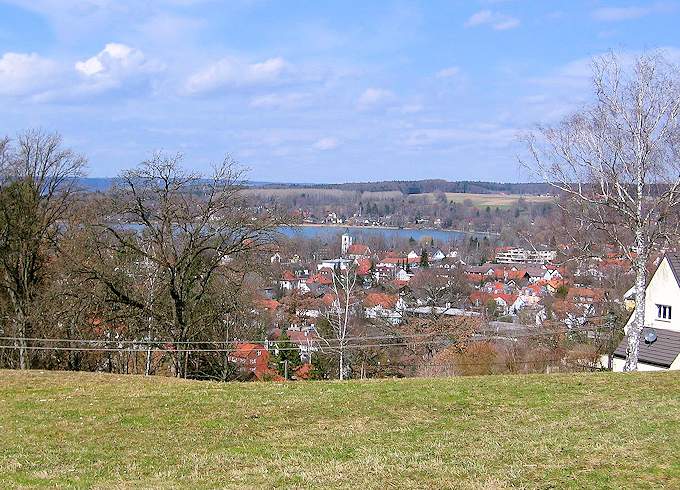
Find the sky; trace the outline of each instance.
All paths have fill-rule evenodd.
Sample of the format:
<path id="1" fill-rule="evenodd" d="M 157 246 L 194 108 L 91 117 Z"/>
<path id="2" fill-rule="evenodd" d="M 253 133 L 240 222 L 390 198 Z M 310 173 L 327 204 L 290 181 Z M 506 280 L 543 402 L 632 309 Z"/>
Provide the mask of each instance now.
<path id="1" fill-rule="evenodd" d="M 539 124 L 554 123 L 590 101 L 590 59 L 614 49 L 624 57 L 662 48 L 670 59 L 680 59 L 680 1 L 641 0 L 430 0 L 426 1 L 240 0 L 0 0 L 0 135 L 14 136 L 24 129 L 38 128 L 63 134 L 64 144 L 88 156 L 90 177 L 110 177 L 150 157 L 156 151 L 184 154 L 184 166 L 203 172 L 229 154 L 249 170 L 248 177 L 255 181 L 323 183 L 436 178 L 514 182 L 531 180 L 516 161 L 522 149 L 517 136 Z"/>

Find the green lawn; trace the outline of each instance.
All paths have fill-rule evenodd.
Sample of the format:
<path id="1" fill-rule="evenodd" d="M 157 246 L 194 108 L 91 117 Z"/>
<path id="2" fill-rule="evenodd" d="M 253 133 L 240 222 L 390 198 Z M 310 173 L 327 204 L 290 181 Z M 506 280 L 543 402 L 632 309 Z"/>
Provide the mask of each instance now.
<path id="1" fill-rule="evenodd" d="M 98 374 L 0 371 L 0 487 L 73 487 L 216 488 L 288 487 L 319 488 L 680 488 L 680 373 L 546 375 L 376 381 L 225 384 Z"/>

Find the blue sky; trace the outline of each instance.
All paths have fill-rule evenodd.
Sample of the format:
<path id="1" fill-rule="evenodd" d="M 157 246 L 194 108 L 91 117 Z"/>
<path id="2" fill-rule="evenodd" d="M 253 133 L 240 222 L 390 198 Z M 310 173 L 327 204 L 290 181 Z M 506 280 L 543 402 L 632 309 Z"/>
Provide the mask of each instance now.
<path id="1" fill-rule="evenodd" d="M 514 181 L 529 180 L 516 164 L 517 134 L 539 123 L 552 123 L 589 100 L 589 59 L 612 48 L 626 56 L 662 47 L 672 59 L 680 59 L 680 3 L 672 1 L 562 0 L 337 1 L 193 0 L 144 1 L 140 0 L 0 0 L 0 134 L 12 135 L 25 128 L 38 127 L 61 132 L 68 145 L 89 156 L 91 176 L 112 176 L 146 158 L 155 150 L 184 153 L 186 165 L 203 171 L 228 152 L 247 167 L 253 180 L 296 182 L 331 182 L 433 178 Z"/>

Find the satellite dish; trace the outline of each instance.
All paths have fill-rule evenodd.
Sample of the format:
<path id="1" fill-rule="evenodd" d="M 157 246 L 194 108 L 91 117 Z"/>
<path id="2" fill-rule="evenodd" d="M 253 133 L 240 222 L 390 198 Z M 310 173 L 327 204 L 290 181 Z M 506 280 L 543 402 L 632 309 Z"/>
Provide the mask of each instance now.
<path id="1" fill-rule="evenodd" d="M 657 340 L 657 335 L 655 330 L 654 329 L 650 329 L 644 334 L 644 339 L 647 344 L 651 344 Z"/>

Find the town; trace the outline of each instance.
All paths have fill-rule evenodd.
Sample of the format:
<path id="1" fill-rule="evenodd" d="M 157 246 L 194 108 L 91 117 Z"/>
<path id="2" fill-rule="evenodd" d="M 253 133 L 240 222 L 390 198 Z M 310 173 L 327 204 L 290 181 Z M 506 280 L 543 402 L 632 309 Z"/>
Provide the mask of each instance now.
<path id="1" fill-rule="evenodd" d="M 369 340 L 391 332 L 406 344 L 402 350 L 389 345 L 381 352 L 375 347 L 370 356 L 359 355 L 360 365 L 350 365 L 354 376 L 396 375 L 401 376 L 416 375 L 435 359 L 448 373 L 453 374 L 612 368 L 617 362 L 615 350 L 621 340 L 616 324 L 635 307 L 628 290 L 622 291 L 619 280 L 633 281 L 630 262 L 610 247 L 605 249 L 602 257 L 593 256 L 564 266 L 569 247 L 562 245 L 556 250 L 498 246 L 489 261 L 478 265 L 466 261 L 471 256 L 461 244 L 444 244 L 436 247 L 428 238 L 399 250 L 375 250 L 346 233 L 339 236 L 326 253 L 337 252 L 329 258 L 316 261 L 298 254 L 275 250 L 269 258 L 273 271 L 271 287 L 262 288 L 257 306 L 270 322 L 266 339 L 259 343 L 240 343 L 231 359 L 238 364 L 241 376 L 257 379 L 281 377 L 284 366 L 279 367 L 278 345 L 294 346 L 299 349 L 287 375 L 294 379 L 306 379 L 312 376 L 330 376 L 313 365 L 326 353 L 334 353 L 340 340 L 331 328 L 346 293 L 351 296 L 352 336 Z M 425 318 L 432 330 L 418 338 L 432 342 L 426 350 L 431 354 L 414 363 L 408 334 L 414 331 L 411 322 L 421 324 Z M 489 351 L 484 361 L 470 368 L 465 352 L 466 343 L 477 340 L 473 353 L 482 346 Z M 541 352 L 541 337 L 545 335 L 572 340 L 570 347 L 562 340 L 559 352 Z M 440 343 L 442 333 L 454 334 L 466 329 L 467 341 Z M 349 276 L 357 278 L 355 287 L 349 292 L 342 281 Z M 519 344 L 525 348 L 526 363 L 517 353 Z M 539 351 L 546 359 L 536 363 Z M 355 339 L 351 348 L 363 347 Z M 508 348 L 512 350 L 513 366 L 510 362 Z M 554 325 L 563 326 L 555 332 Z"/>
<path id="2" fill-rule="evenodd" d="M 0 0 L 0 488 L 454 489 L 679 489 L 680 481 L 680 0 L 385 0 L 369 2 L 237 0 Z"/>

